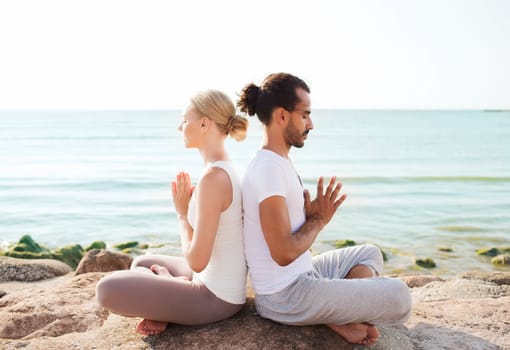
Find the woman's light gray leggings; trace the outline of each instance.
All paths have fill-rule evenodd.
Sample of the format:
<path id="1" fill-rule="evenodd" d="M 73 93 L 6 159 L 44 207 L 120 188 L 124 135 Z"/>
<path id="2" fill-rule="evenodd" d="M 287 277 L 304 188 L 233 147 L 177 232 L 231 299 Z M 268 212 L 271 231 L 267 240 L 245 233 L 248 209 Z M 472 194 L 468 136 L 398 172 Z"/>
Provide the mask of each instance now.
<path id="1" fill-rule="evenodd" d="M 114 313 L 129 317 L 139 317 L 152 320 L 187 325 L 198 325 L 218 321 L 230 317 L 239 311 L 242 305 L 228 303 L 218 298 L 201 282 L 193 278 L 193 272 L 189 267 L 184 258 L 164 255 L 146 255 L 135 258 L 130 270 L 116 271 L 102 278 L 96 286 L 96 293 L 98 301 L 102 306 Z M 157 275 L 151 271 L 150 267 L 155 264 L 166 267 L 172 277 Z"/>
<path id="2" fill-rule="evenodd" d="M 327 324 L 344 324 L 368 322 L 374 324 L 404 323 L 411 314 L 412 299 L 408 287 L 400 279 L 379 277 L 356 279 L 344 279 L 348 272 L 356 265 L 364 265 L 370 268 L 378 276 L 383 268 L 383 261 L 380 249 L 372 245 L 362 245 L 325 252 L 313 258 L 313 271 L 303 274 L 281 291 L 270 295 L 257 295 L 255 300 L 258 313 L 263 317 L 282 323 L 294 325 Z"/>

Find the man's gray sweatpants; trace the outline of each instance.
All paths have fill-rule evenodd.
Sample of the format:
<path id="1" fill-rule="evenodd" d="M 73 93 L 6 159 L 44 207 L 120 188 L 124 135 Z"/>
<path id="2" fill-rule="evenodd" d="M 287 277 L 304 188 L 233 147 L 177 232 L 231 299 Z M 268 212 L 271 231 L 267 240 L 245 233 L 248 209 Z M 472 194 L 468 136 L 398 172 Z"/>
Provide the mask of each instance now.
<path id="1" fill-rule="evenodd" d="M 281 291 L 270 295 L 256 295 L 255 301 L 258 313 L 263 317 L 285 324 L 298 325 L 325 324 L 343 324 L 367 322 L 375 325 L 401 323 L 407 320 L 411 312 L 412 300 L 408 288 L 405 283 L 398 279 L 378 277 L 357 279 L 345 279 L 345 277 L 355 265 L 364 265 L 368 267 L 379 277 L 383 266 L 383 261 L 380 249 L 372 245 L 362 245 L 330 251 L 313 257 L 313 270 L 303 274 Z"/>

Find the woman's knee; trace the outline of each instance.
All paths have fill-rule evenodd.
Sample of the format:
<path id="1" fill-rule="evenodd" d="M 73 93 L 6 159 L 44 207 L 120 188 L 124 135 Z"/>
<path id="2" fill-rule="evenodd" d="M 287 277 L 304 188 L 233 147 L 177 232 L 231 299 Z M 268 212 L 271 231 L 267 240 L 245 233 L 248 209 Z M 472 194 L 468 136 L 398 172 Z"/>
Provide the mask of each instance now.
<path id="1" fill-rule="evenodd" d="M 113 308 L 113 304 L 115 300 L 116 291 L 116 285 L 115 280 L 111 275 L 107 275 L 100 280 L 96 285 L 96 298 L 99 304 L 103 307 L 110 310 Z"/>
<path id="2" fill-rule="evenodd" d="M 111 284 L 108 278 L 110 276 L 105 276 L 99 280 L 96 285 L 96 298 L 98 303 L 103 307 L 107 308 L 108 302 L 110 300 L 111 290 Z"/>

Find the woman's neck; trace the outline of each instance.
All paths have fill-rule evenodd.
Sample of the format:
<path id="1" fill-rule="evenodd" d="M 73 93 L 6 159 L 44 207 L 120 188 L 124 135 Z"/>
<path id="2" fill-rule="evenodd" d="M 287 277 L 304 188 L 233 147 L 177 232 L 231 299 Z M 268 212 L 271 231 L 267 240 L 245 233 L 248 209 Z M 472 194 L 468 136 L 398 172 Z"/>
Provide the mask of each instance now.
<path id="1" fill-rule="evenodd" d="M 228 154 L 226 152 L 222 144 L 220 147 L 207 147 L 207 146 L 199 149 L 199 151 L 204 162 L 205 165 L 210 164 L 219 161 L 224 161 L 229 160 Z"/>

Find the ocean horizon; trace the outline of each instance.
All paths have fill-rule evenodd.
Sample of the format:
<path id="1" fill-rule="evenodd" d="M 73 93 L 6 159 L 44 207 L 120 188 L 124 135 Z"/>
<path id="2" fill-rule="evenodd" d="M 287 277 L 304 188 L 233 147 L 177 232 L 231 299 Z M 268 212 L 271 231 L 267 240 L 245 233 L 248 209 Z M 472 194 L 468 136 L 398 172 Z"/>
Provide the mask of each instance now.
<path id="1" fill-rule="evenodd" d="M 313 248 L 317 253 L 332 248 L 328 241 L 347 239 L 376 244 L 389 256 L 384 273 L 401 273 L 417 270 L 414 258 L 433 258 L 438 266 L 429 272 L 447 275 L 468 270 L 510 270 L 492 265 L 489 258 L 476 255 L 475 250 L 484 247 L 510 247 L 510 111 L 432 110 L 312 110 L 314 126 L 303 148 L 291 150 L 290 155 L 306 187 L 314 194 L 318 176 L 337 176 L 343 184 L 343 192 L 349 195 L 337 214 L 318 238 Z M 148 249 L 153 252 L 180 254 L 178 225 L 171 197 L 170 183 L 179 171 L 188 171 L 195 183 L 204 168 L 197 150 L 186 150 L 177 127 L 181 119 L 180 110 L 126 111 L 0 111 L 0 244 L 4 249 L 27 233 L 38 242 L 53 247 L 77 243 L 85 246 L 96 240 L 103 240 L 110 245 L 131 239 L 150 244 L 167 243 L 164 247 Z M 260 147 L 262 132 L 259 121 L 252 117 L 246 141 L 239 143 L 229 139 L 225 145 L 241 177 L 253 153 Z"/>

